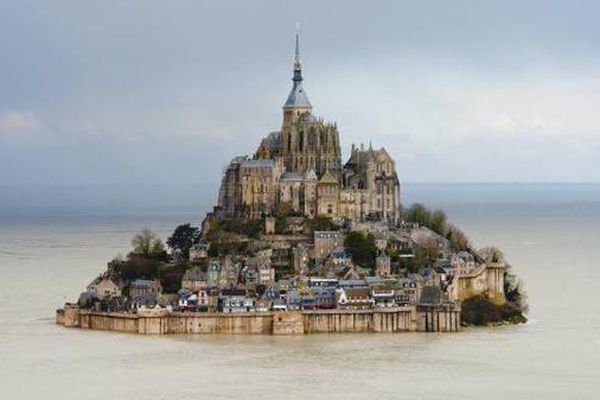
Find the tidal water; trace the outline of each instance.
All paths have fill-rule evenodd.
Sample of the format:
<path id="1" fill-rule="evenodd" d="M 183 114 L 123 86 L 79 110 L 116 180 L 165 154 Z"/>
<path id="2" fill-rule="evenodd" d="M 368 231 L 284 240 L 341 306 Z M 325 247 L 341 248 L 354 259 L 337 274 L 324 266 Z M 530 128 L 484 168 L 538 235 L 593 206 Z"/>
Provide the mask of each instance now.
<path id="1" fill-rule="evenodd" d="M 470 328 L 456 334 L 406 334 L 316 335 L 300 337 L 238 336 L 179 336 L 149 337 L 125 334 L 67 329 L 54 325 L 54 309 L 73 299 L 114 255 L 127 252 L 132 234 L 143 228 L 151 228 L 164 237 L 179 223 L 198 222 L 213 200 L 214 188 L 198 187 L 103 188 L 93 187 L 0 187 L 0 399 L 245 399 L 249 398 L 322 399 L 599 399 L 600 387 L 600 185 L 535 184 L 531 185 L 493 184 L 446 185 L 440 184 L 404 184 L 402 197 L 405 203 L 419 202 L 445 209 L 451 220 L 464 230 L 477 246 L 494 245 L 500 247 L 526 284 L 530 303 L 529 324 L 494 328 Z"/>

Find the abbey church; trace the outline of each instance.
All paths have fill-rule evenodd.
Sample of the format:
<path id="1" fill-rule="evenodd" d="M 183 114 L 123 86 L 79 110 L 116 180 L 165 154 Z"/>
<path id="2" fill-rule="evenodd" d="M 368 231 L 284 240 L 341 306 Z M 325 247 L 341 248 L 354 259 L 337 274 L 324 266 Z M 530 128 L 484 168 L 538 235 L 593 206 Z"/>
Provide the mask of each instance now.
<path id="1" fill-rule="evenodd" d="M 271 133 L 262 139 L 253 157 L 241 156 L 235 157 L 228 166 L 224 175 L 219 193 L 217 212 L 224 217 L 258 218 L 264 215 L 272 215 L 284 210 L 309 217 L 324 216 L 336 219 L 397 221 L 400 213 L 400 186 L 394 162 L 385 149 L 374 150 L 370 144 L 368 148 L 353 145 L 349 159 L 343 166 L 339 134 L 336 124 L 326 122 L 312 114 L 312 105 L 303 87 L 302 66 L 299 50 L 299 37 L 296 33 L 296 41 L 292 89 L 283 107 L 283 121 L 281 130 Z"/>

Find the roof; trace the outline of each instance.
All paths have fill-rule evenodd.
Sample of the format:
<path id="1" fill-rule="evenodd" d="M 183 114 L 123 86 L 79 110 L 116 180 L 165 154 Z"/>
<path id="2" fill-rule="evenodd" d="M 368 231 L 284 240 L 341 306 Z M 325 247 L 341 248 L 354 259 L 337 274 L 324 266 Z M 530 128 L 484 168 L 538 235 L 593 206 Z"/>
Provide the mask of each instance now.
<path id="1" fill-rule="evenodd" d="M 244 296 L 246 295 L 246 291 L 243 289 L 224 289 L 221 291 L 221 295 L 224 296 Z"/>
<path id="2" fill-rule="evenodd" d="M 350 288 L 345 290 L 345 291 L 347 298 L 366 298 L 370 297 L 371 291 L 367 288 Z"/>
<path id="3" fill-rule="evenodd" d="M 319 181 L 321 183 L 330 183 L 337 184 L 339 183 L 337 179 L 331 174 L 330 170 L 326 170 L 326 171 L 323 175 Z"/>
<path id="4" fill-rule="evenodd" d="M 262 139 L 261 144 L 261 146 L 271 149 L 278 149 L 280 144 L 281 132 L 282 131 L 273 131 L 275 132 L 270 132 L 266 137 Z"/>
<path id="5" fill-rule="evenodd" d="M 342 236 L 341 232 L 337 231 L 314 231 L 314 239 L 319 239 L 338 238 Z"/>
<path id="6" fill-rule="evenodd" d="M 138 279 L 136 280 L 132 281 L 130 286 L 136 288 L 149 288 L 154 287 L 157 283 L 158 282 L 154 280 L 150 280 Z"/>
<path id="7" fill-rule="evenodd" d="M 312 104 L 310 102 L 302 86 L 302 81 L 298 82 L 295 82 L 289 95 L 283 107 L 286 108 L 312 108 Z"/>
<path id="8" fill-rule="evenodd" d="M 318 180 L 317 176 L 314 170 L 312 169 L 305 173 L 305 179 L 308 180 L 312 181 L 314 180 Z"/>
<path id="9" fill-rule="evenodd" d="M 331 257 L 334 258 L 344 258 L 342 259 L 348 258 L 348 255 L 344 247 L 338 247 L 331 252 Z"/>
<path id="10" fill-rule="evenodd" d="M 379 276 L 366 276 L 365 279 L 366 283 L 370 285 L 385 283 L 386 281 L 385 279 Z"/>
<path id="11" fill-rule="evenodd" d="M 339 282 L 339 286 L 342 287 L 366 287 L 367 285 L 364 279 L 340 279 Z"/>
<path id="12" fill-rule="evenodd" d="M 240 165 L 245 168 L 265 168 L 263 167 L 271 168 L 275 166 L 275 160 L 271 159 L 259 159 L 255 160 L 243 160 Z"/>
<path id="13" fill-rule="evenodd" d="M 301 173 L 295 172 L 285 172 L 285 173 L 281 175 L 280 180 L 283 181 L 303 181 L 305 180 L 305 176 Z"/>
<path id="14" fill-rule="evenodd" d="M 182 280 L 198 281 L 202 281 L 206 279 L 204 273 L 200 272 L 194 272 L 189 270 L 184 273 Z"/>
<path id="15" fill-rule="evenodd" d="M 146 305 L 156 304 L 158 297 L 156 293 L 147 293 L 145 294 L 136 296 L 132 299 L 134 303 L 140 303 Z"/>

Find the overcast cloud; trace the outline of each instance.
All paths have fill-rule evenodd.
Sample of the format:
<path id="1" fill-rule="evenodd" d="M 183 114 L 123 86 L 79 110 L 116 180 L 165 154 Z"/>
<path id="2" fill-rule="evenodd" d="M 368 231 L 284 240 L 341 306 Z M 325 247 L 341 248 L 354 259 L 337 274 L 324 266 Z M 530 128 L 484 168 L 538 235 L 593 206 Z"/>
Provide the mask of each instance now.
<path id="1" fill-rule="evenodd" d="M 261 137 L 281 126 L 281 107 L 290 89 L 295 22 L 301 23 L 305 86 L 317 115 L 338 123 L 345 155 L 354 141 L 386 147 L 396 162 L 402 180 L 414 182 L 600 182 L 600 163 L 600 3 L 596 1 L 387 1 L 292 2 L 276 1 L 23 1 L 0 0 L 0 184 L 27 183 L 215 183 L 230 157 L 253 152 Z"/>

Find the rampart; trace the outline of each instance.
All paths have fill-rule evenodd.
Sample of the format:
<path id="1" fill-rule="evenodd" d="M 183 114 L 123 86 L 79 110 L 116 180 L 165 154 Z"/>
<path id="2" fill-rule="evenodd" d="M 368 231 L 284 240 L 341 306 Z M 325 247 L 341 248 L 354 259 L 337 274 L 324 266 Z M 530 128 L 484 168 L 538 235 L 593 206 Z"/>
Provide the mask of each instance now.
<path id="1" fill-rule="evenodd" d="M 57 310 L 56 323 L 68 327 L 131 333 L 160 335 L 175 334 L 253 334 L 276 335 L 294 335 L 320 333 L 369 333 L 418 332 L 455 332 L 459 330 L 460 312 L 455 310 L 439 309 L 418 310 L 414 307 L 395 307 L 365 310 L 324 310 L 285 312 L 210 313 L 206 312 L 171 313 L 163 309 L 141 311 L 137 313 L 110 313 L 82 310 L 74 305 L 66 305 L 63 309 Z"/>

